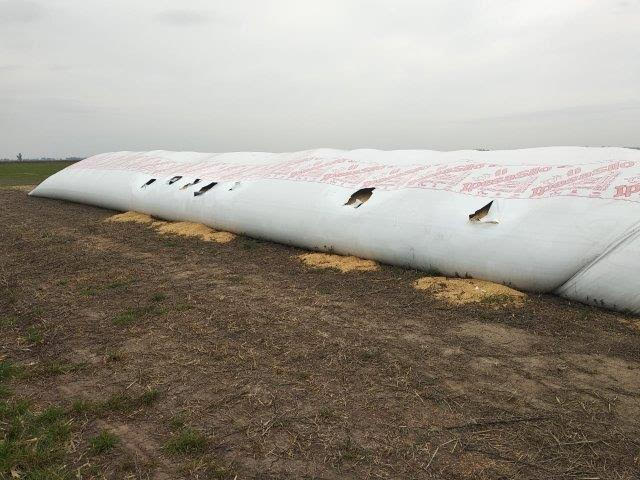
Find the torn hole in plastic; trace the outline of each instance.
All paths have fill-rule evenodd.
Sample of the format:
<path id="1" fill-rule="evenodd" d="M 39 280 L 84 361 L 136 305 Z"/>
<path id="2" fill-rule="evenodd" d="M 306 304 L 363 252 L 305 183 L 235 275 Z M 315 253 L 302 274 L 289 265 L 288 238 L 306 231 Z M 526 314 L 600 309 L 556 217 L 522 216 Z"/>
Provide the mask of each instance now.
<path id="1" fill-rule="evenodd" d="M 497 204 L 494 204 L 494 201 L 491 201 L 485 205 L 471 214 L 469 216 L 469 221 L 473 222 L 490 223 L 498 224 L 497 215 Z"/>
<path id="2" fill-rule="evenodd" d="M 181 190 L 187 189 L 189 187 L 197 184 L 202 180 L 198 178 L 197 178 L 192 182 L 190 182 L 186 184 L 182 187 L 181 186 Z"/>
<path id="3" fill-rule="evenodd" d="M 172 185 L 174 183 L 178 181 L 183 177 L 181 176 L 173 176 L 167 183 L 168 185 Z"/>
<path id="4" fill-rule="evenodd" d="M 351 206 L 354 208 L 358 208 L 367 201 L 372 195 L 373 190 L 375 190 L 375 187 L 370 187 L 368 188 L 364 188 L 360 189 L 353 193 L 344 206 Z"/>
<path id="5" fill-rule="evenodd" d="M 196 192 L 194 192 L 194 196 L 199 196 L 205 193 L 215 186 L 216 184 L 217 186 L 217 182 L 212 182 L 202 187 Z"/>
<path id="6" fill-rule="evenodd" d="M 154 178 L 152 178 L 149 180 L 140 187 L 143 188 L 144 188 L 150 185 L 156 181 L 156 179 Z"/>

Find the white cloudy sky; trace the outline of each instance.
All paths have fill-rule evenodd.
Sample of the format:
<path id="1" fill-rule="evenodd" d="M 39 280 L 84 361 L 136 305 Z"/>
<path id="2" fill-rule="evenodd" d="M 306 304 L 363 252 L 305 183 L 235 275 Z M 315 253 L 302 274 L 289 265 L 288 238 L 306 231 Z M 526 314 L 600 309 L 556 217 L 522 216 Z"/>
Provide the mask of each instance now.
<path id="1" fill-rule="evenodd" d="M 404 148 L 458 149 L 465 148 L 509 148 L 548 145 L 640 145 L 640 0 L 384 0 L 0 0 L 0 157 L 82 155 L 106 151 L 163 149 L 209 151 L 264 150 L 285 151 L 318 147 L 399 149 Z"/>

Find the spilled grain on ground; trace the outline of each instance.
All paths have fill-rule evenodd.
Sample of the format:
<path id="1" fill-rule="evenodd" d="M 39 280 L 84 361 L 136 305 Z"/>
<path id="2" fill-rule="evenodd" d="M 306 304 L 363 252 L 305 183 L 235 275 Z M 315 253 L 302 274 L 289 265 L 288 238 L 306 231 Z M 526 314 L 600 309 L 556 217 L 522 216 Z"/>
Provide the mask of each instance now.
<path id="1" fill-rule="evenodd" d="M 375 261 L 367 260 L 352 256 L 344 256 L 332 254 L 316 253 L 308 253 L 297 256 L 306 265 L 313 268 L 328 269 L 336 269 L 344 273 L 355 271 L 374 271 L 379 269 L 379 265 Z"/>
<path id="2" fill-rule="evenodd" d="M 438 276 L 436 277 L 424 277 L 417 280 L 414 285 L 417 290 L 427 290 L 433 293 L 435 297 L 453 304 L 464 304 L 478 302 L 502 304 L 505 303 L 511 303 L 521 305 L 527 296 L 523 293 L 506 286 L 487 281 L 474 279 L 447 278 L 447 277 Z"/>
<path id="3" fill-rule="evenodd" d="M 130 211 L 108 217 L 105 221 L 114 222 L 131 222 L 144 224 L 148 225 L 157 232 L 164 235 L 171 234 L 189 237 L 196 237 L 208 242 L 223 243 L 227 243 L 233 240 L 236 236 L 229 232 L 217 231 L 203 224 L 192 222 L 172 222 L 158 221 L 149 215 L 137 212 Z"/>
<path id="4" fill-rule="evenodd" d="M 146 224 L 150 224 L 154 222 L 154 219 L 149 215 L 133 211 L 130 211 L 118 214 L 117 214 L 107 218 L 105 221 L 112 222 L 130 222 Z"/>
<path id="5" fill-rule="evenodd" d="M 214 230 L 202 224 L 190 222 L 160 222 L 163 223 L 156 226 L 156 231 L 162 234 L 174 234 L 189 237 L 198 237 L 205 241 L 210 241 L 218 243 L 227 243 L 231 241 L 235 238 L 235 235 L 229 232 L 219 231 Z"/>

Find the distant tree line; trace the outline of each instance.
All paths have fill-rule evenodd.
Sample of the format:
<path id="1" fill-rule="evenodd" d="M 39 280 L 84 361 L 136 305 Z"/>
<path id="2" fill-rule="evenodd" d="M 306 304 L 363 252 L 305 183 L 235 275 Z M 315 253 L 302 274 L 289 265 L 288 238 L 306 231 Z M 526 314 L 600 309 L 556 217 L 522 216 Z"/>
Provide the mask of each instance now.
<path id="1" fill-rule="evenodd" d="M 61 158 L 46 157 L 32 158 L 23 158 L 23 156 L 20 152 L 19 154 L 17 154 L 15 159 L 7 158 L 0 158 L 0 162 L 29 162 L 40 161 L 44 162 L 49 161 L 63 161 L 74 162 L 82 160 L 87 157 L 79 157 L 73 156 Z"/>

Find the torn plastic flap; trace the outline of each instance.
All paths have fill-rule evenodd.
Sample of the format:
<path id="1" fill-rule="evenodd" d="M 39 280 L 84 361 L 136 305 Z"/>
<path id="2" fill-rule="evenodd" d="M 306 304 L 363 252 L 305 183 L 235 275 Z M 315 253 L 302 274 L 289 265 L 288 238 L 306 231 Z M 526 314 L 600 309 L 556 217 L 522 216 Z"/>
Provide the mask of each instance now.
<path id="1" fill-rule="evenodd" d="M 344 205 L 347 206 L 351 206 L 356 209 L 358 208 L 371 198 L 372 194 L 376 187 L 369 187 L 367 188 L 362 188 L 353 193 L 348 200 Z"/>
<path id="2" fill-rule="evenodd" d="M 496 200 L 493 200 L 488 203 L 473 213 L 469 215 L 469 221 L 476 223 L 498 224 L 500 219 L 500 215 L 502 207 L 501 202 Z"/>

